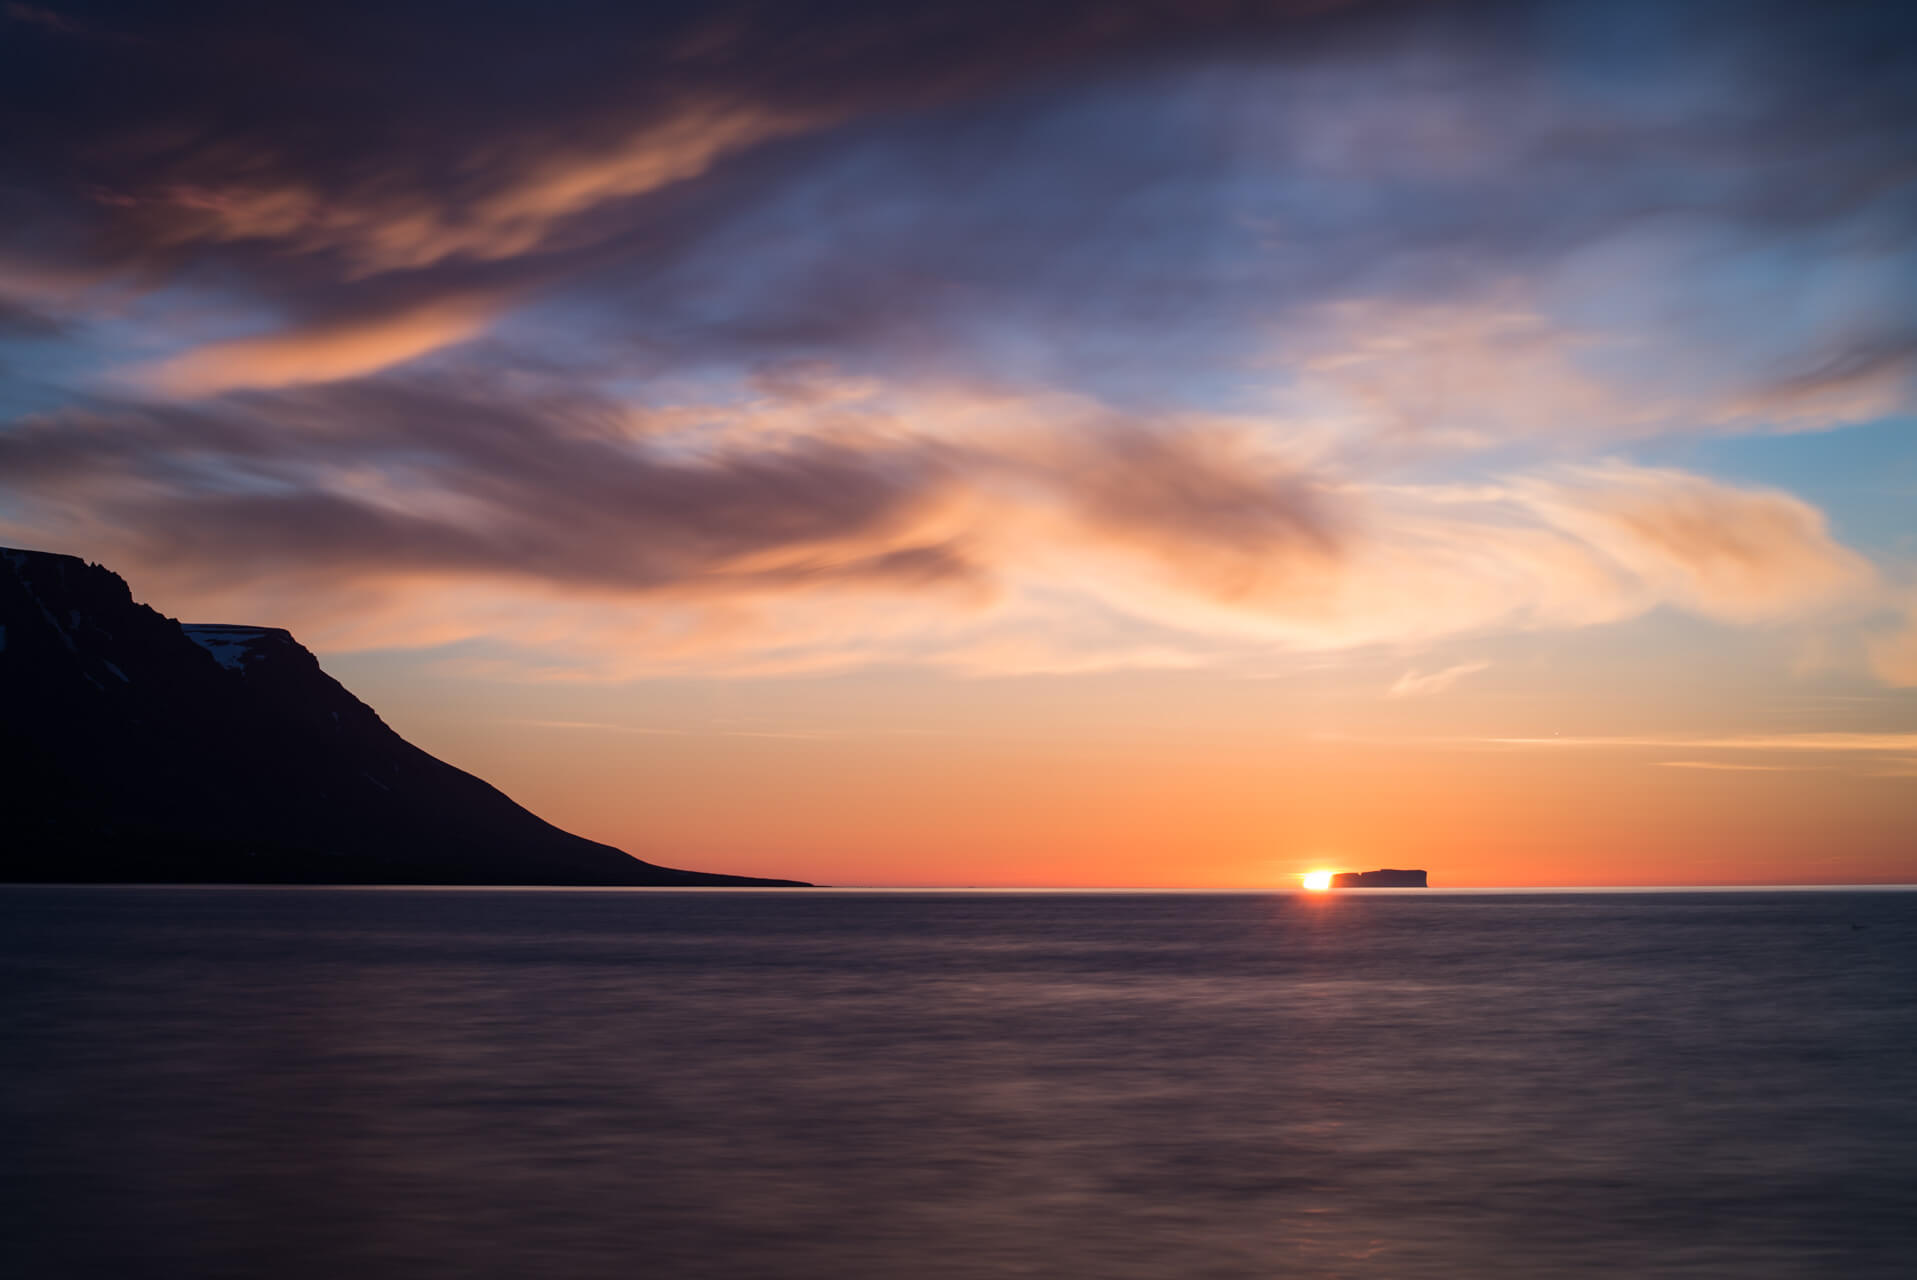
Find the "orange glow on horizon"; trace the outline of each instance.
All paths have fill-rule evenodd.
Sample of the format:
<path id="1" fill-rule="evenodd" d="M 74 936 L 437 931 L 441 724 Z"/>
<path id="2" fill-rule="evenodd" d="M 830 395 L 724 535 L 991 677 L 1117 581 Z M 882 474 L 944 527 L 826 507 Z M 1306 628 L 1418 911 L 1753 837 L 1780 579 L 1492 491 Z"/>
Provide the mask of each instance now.
<path id="1" fill-rule="evenodd" d="M 1520 736 L 1466 703 L 1467 687 L 1440 698 L 1384 699 L 1378 689 L 1326 692 L 1353 740 L 1306 737 L 1323 722 L 1297 711 L 1294 685 L 1175 677 L 1095 677 L 1063 682 L 911 682 L 890 679 L 770 680 L 747 685 L 515 686 L 477 696 L 468 682 L 410 680 L 411 668 L 384 658 L 341 661 L 344 682 L 422 747 L 487 780 L 550 822 L 662 865 L 791 878 L 846 887 L 1136 888 L 1304 892 L 1303 872 L 1396 866 L 1427 869 L 1433 888 L 1909 882 L 1909 778 L 1893 776 L 1900 752 L 1719 752 L 1723 759 L 1802 767 L 1761 771 L 1664 767 L 1706 749 L 1482 741 Z M 1578 694 L 1557 704 L 1578 733 L 1610 731 Z M 1122 685 L 1126 723 L 1109 722 Z M 617 733 L 584 722 L 639 727 Z"/>
<path id="2" fill-rule="evenodd" d="M 1316 892 L 1327 891 L 1331 887 L 1333 872 L 1326 870 L 1315 870 L 1303 874 L 1301 878 L 1305 890 Z"/>

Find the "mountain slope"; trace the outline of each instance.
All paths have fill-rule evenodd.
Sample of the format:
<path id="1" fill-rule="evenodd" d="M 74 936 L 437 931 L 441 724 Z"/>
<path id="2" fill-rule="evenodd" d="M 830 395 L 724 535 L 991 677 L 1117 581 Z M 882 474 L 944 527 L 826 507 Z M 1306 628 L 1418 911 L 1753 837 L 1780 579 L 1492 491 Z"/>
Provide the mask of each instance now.
<path id="1" fill-rule="evenodd" d="M 637 885 L 793 884 L 662 868 L 552 827 L 483 781 L 412 746 L 320 668 L 316 658 L 282 629 L 180 624 L 133 600 L 119 576 L 71 556 L 0 548 L 0 880 L 81 881 Z"/>

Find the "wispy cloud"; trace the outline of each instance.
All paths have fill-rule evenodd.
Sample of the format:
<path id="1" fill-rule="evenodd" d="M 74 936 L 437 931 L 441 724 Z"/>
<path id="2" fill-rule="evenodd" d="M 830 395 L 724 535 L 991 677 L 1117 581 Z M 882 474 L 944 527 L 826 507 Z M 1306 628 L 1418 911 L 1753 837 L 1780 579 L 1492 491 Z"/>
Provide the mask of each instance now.
<path id="1" fill-rule="evenodd" d="M 1735 772 L 1796 772 L 1805 771 L 1806 766 L 1792 765 L 1758 764 L 1717 761 L 1661 761 L 1657 764 L 1662 767 Z"/>
<path id="2" fill-rule="evenodd" d="M 1501 745 L 1564 748 L 1638 748 L 1823 753 L 1917 752 L 1917 733 L 1875 733 L 1807 732 L 1801 733 L 1736 735 L 1719 737 L 1689 736 L 1494 738 L 1476 740 Z"/>
<path id="3" fill-rule="evenodd" d="M 270 388 L 354 378 L 379 371 L 479 335 L 502 309 L 502 300 L 478 295 L 431 300 L 392 312 L 331 321 L 293 330 L 209 344 L 131 373 L 132 381 L 165 395 L 200 397 L 239 388 Z"/>
<path id="4" fill-rule="evenodd" d="M 1618 69 L 1495 8 L 1306 0 L 1196 6 L 1176 0 L 842 4 L 792 24 L 755 5 L 549 7 L 538 21 L 391 5 L 315 26 L 274 5 L 204 14 L 109 2 L 86 10 L 138 39 L 70 40 L 44 6 L 12 5 L 0 74 L 40 105 L 8 159 L 2 263 L 0 340 L 58 344 L 27 414 L 0 429 L 0 518 L 33 540 L 108 556 L 182 598 L 261 608 L 345 646 L 497 638 L 505 668 L 577 678 L 692 671 L 818 671 L 883 661 L 987 672 L 1169 667 L 1622 622 L 1665 606 L 1730 625 L 1859 625 L 1882 591 L 1877 570 L 1798 495 L 1623 457 L 1651 437 L 1833 428 L 1913 405 L 1907 175 L 1912 78 L 1870 51 L 1902 47 L 1909 19 L 1754 0 L 1751 15 L 1633 27 L 1647 51 L 1627 95 L 1594 90 Z M 1479 668 L 1406 671 L 1389 696 L 1436 695 Z M 1907 632 L 1871 650 L 1884 680 L 1915 679 Z M 415 75 L 387 75 L 390 50 L 434 49 Z"/>
<path id="5" fill-rule="evenodd" d="M 537 253 L 577 220 L 604 203 L 633 198 L 699 176 L 725 155 L 775 137 L 803 131 L 831 118 L 827 113 L 780 112 L 753 105 L 694 101 L 672 108 L 602 141 L 543 138 L 493 143 L 471 159 L 460 200 L 420 183 L 417 175 L 396 169 L 334 192 L 295 177 L 238 177 L 224 182 L 166 183 L 139 194 L 117 196 L 122 207 L 143 207 L 155 217 L 159 235 L 183 242 L 272 241 L 295 253 L 338 252 L 349 265 L 351 278 L 431 267 L 454 257 L 490 261 Z M 568 246 L 612 234 L 603 228 L 572 230 Z"/>
<path id="6" fill-rule="evenodd" d="M 1917 602 L 1904 607 L 1901 626 L 1874 634 L 1868 638 L 1868 648 L 1872 669 L 1885 683 L 1897 687 L 1917 687 Z"/>
<path id="7" fill-rule="evenodd" d="M 51 7 L 20 3 L 7 3 L 0 7 L 0 15 L 10 21 L 30 25 L 57 36 L 102 39 L 125 39 L 125 36 L 73 18 Z"/>
<path id="8" fill-rule="evenodd" d="M 1663 603 L 1739 623 L 1820 617 L 1869 595 L 1871 568 L 1831 538 L 1818 512 L 1796 498 L 1665 469 L 1549 466 L 1473 486 L 1356 483 L 1296 458 L 1250 420 L 1178 414 L 1141 418 L 1095 402 L 869 381 L 821 398 L 814 387 L 659 410 L 554 384 L 530 388 L 474 370 L 463 387 L 441 377 L 401 377 L 251 394 L 204 410 L 123 408 L 26 420 L 0 439 L 0 484 L 49 531 L 67 527 L 147 576 L 243 592 L 296 581 L 303 630 L 352 598 L 358 644 L 442 643 L 466 633 L 537 648 L 545 635 L 566 635 L 575 661 L 600 648 L 617 669 L 822 669 L 876 661 L 1042 671 L 1202 665 L 1250 649 L 1304 651 L 1418 643 L 1494 628 L 1571 628 L 1633 617 Z M 1401 677 L 1391 696 L 1434 695 L 1483 667 L 1473 663 Z"/>
<path id="9" fill-rule="evenodd" d="M 1488 663 L 1480 661 L 1460 664 L 1423 674 L 1408 669 L 1389 689 L 1387 696 L 1394 698 L 1427 696 L 1441 693 L 1468 675 L 1488 668 Z"/>
<path id="10" fill-rule="evenodd" d="M 816 741 L 836 739 L 845 736 L 838 731 L 762 730 L 719 728 L 667 728 L 596 722 L 526 719 L 507 719 L 500 723 L 542 728 L 607 732 L 644 736 L 687 737 L 736 737 L 781 740 Z"/>

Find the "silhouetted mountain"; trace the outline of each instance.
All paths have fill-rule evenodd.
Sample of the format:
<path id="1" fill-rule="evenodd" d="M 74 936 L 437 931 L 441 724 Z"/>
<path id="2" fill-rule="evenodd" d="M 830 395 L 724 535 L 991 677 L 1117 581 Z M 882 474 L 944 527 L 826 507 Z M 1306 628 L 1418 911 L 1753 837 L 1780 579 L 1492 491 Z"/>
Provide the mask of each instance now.
<path id="1" fill-rule="evenodd" d="M 118 575 L 72 556 L 0 548 L 0 880 L 39 881 L 653 885 L 799 884 L 677 870 L 650 864 L 547 824 L 486 783 L 410 745 L 329 675 L 288 632 L 271 628 L 180 624 L 135 601 Z"/>
<path id="2" fill-rule="evenodd" d="M 1346 872 L 1335 875 L 1332 882 L 1333 888 L 1378 888 L 1427 887 L 1427 872 L 1420 869 L 1380 869 L 1366 872 Z"/>

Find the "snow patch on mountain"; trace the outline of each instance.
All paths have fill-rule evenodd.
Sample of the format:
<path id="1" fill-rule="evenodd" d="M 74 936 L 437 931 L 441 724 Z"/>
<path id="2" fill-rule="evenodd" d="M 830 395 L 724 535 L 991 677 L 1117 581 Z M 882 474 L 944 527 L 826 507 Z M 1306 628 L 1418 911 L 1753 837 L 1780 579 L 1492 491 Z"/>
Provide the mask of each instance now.
<path id="1" fill-rule="evenodd" d="M 219 624 L 181 624 L 186 636 L 208 652 L 226 669 L 243 671 L 245 664 L 259 659 L 261 645 L 276 632 L 272 629 Z"/>

